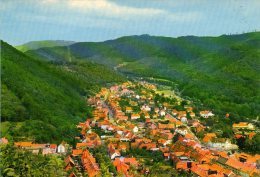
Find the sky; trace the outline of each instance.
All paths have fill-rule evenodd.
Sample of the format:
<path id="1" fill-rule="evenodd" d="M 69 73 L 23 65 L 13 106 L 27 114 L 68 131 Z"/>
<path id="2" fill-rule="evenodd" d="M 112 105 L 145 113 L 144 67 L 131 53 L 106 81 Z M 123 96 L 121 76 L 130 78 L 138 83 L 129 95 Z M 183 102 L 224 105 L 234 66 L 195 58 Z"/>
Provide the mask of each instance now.
<path id="1" fill-rule="evenodd" d="M 158 36 L 165 36 L 174 37 L 190 35 L 203 36 L 218 36 L 224 34 L 236 34 L 255 31 L 260 31 L 260 0 L 117 0 L 113 1 L 109 0 L 0 0 L 0 38 L 12 45 L 17 45 L 31 41 L 44 40 L 59 40 L 82 41 L 102 41 L 117 38 L 123 36 L 147 34 Z"/>

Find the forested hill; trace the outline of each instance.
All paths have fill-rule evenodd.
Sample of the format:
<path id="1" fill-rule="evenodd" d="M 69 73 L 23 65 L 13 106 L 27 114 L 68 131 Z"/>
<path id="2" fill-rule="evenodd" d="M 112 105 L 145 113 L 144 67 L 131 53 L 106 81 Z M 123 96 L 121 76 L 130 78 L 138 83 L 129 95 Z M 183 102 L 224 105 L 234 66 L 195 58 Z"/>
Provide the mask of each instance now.
<path id="1" fill-rule="evenodd" d="M 75 123 L 84 120 L 88 115 L 90 111 L 85 102 L 85 98 L 93 93 L 97 92 L 100 88 L 108 83 L 121 82 L 125 78 L 104 66 L 84 61 L 75 61 L 68 63 L 54 64 L 34 58 L 28 56 L 1 40 L 1 118 L 1 136 L 7 136 L 10 140 L 12 136 L 16 140 L 35 140 L 39 142 L 55 142 L 59 143 L 63 140 L 72 140 L 75 135 Z"/>
<path id="2" fill-rule="evenodd" d="M 33 41 L 23 44 L 24 45 L 15 46 L 15 48 L 23 52 L 25 52 L 29 50 L 34 50 L 45 47 L 51 47 L 62 46 L 66 46 L 71 45 L 75 43 L 74 41 L 55 40 L 46 40 L 42 41 Z"/>
<path id="3" fill-rule="evenodd" d="M 188 36 L 175 38 L 150 36 L 148 35 L 122 37 L 117 39 L 101 42 L 85 42 L 77 43 L 64 47 L 60 47 L 42 48 L 25 52 L 31 56 L 36 56 L 45 60 L 64 61 L 72 61 L 77 59 L 91 61 L 104 64 L 111 67 L 119 66 L 118 71 L 132 75 L 145 76 L 167 79 L 178 83 L 178 87 L 183 96 L 187 96 L 193 99 L 199 99 L 205 108 L 209 108 L 223 115 L 227 113 L 231 113 L 234 121 L 240 121 L 247 117 L 253 119 L 259 116 L 260 104 L 258 90 L 259 86 L 260 56 L 260 32 L 254 32 L 238 35 L 224 35 L 217 37 L 204 37 Z"/>

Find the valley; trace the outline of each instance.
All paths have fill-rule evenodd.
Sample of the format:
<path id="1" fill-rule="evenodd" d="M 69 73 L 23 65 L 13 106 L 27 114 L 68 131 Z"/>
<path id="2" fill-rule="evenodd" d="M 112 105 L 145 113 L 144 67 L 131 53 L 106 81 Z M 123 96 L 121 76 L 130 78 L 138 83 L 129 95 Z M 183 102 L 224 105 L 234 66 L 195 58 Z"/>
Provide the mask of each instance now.
<path id="1" fill-rule="evenodd" d="M 39 164 L 50 163 L 52 168 L 46 170 L 45 174 L 65 176 L 192 176 L 259 176 L 258 164 L 260 151 L 259 124 L 259 96 L 258 92 L 259 52 L 258 44 L 259 32 L 245 34 L 215 37 L 195 37 L 191 36 L 175 38 L 156 37 L 147 35 L 123 37 L 119 39 L 96 43 L 63 41 L 53 41 L 33 42 L 15 48 L 1 40 L 2 67 L 1 106 L 1 148 L 6 170 L 5 174 L 22 176 L 28 173 L 28 166 L 32 169 L 31 176 L 40 173 L 28 158 L 35 159 Z M 10 159 L 11 153 L 18 160 L 28 162 L 28 165 L 21 165 L 19 169 L 13 168 L 13 163 Z"/>
<path id="2" fill-rule="evenodd" d="M 183 96 L 201 101 L 205 108 L 209 109 L 213 109 L 220 114 L 225 115 L 228 111 L 236 122 L 246 118 L 255 119 L 259 114 L 259 93 L 258 95 L 259 79 L 258 74 L 260 65 L 259 60 L 260 54 L 259 50 L 260 32 L 253 32 L 244 34 L 232 35 L 224 35 L 216 37 L 205 37 L 187 36 L 175 38 L 145 35 L 136 36 L 127 36 L 112 40 L 101 42 L 81 42 L 66 46 L 47 47 L 25 52 L 27 55 L 49 61 L 61 63 L 70 60 L 74 60 L 89 61 L 101 64 L 116 70 L 118 72 L 130 77 L 156 78 L 157 79 L 170 81 L 167 85 L 172 86 L 172 82 L 176 85 L 178 90 L 182 91 Z"/>

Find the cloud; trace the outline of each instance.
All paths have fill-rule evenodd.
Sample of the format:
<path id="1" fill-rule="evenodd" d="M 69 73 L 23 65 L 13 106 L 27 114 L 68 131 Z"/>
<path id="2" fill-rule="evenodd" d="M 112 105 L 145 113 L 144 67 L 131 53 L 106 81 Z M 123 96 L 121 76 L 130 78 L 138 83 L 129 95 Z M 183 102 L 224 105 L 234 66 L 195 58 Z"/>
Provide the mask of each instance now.
<path id="1" fill-rule="evenodd" d="M 200 19 L 203 15 L 199 12 L 193 12 L 188 11 L 178 12 L 171 12 L 166 9 L 146 6 L 140 7 L 135 7 L 117 4 L 117 3 L 106 0 L 69 0 L 65 1 L 61 0 L 45 0 L 40 3 L 47 5 L 54 10 L 52 11 L 58 12 L 62 9 L 67 11 L 70 16 L 79 16 L 83 17 L 89 21 L 93 21 L 92 18 L 96 19 L 96 25 L 104 24 L 104 20 L 106 19 L 109 21 L 113 20 L 122 21 L 143 22 L 147 20 L 158 19 L 165 19 L 171 22 L 181 22 L 194 21 Z M 71 19 L 70 17 L 67 19 Z"/>
<path id="2" fill-rule="evenodd" d="M 124 6 L 116 4 L 116 3 L 105 0 L 92 1 L 90 0 L 68 0 L 67 3 L 68 7 L 74 9 L 84 12 L 98 12 L 105 15 L 115 17 L 115 16 L 119 17 L 136 16 L 140 15 L 143 16 L 152 16 L 161 14 L 165 13 L 165 11 L 160 9 L 148 8 L 139 8 L 127 6 Z"/>

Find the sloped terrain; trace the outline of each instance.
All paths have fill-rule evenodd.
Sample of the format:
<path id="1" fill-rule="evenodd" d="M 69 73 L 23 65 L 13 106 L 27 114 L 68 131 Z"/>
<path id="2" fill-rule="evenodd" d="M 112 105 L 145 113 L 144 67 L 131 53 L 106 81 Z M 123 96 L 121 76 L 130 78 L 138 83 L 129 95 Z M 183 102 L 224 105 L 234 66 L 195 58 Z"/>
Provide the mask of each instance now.
<path id="1" fill-rule="evenodd" d="M 75 136 L 75 127 L 74 123 L 85 119 L 90 109 L 86 104 L 85 99 L 86 98 L 99 90 L 101 86 L 111 83 L 123 81 L 124 77 L 101 65 L 94 64 L 86 61 L 74 61 L 70 63 L 54 64 L 34 58 L 28 56 L 4 42 L 1 42 L 1 77 L 2 81 L 1 94 L 2 107 L 1 114 L 1 119 L 5 127 L 2 136 L 11 136 L 18 140 L 28 137 L 39 142 L 49 142 L 65 140 L 71 140 L 71 136 Z"/>
<path id="2" fill-rule="evenodd" d="M 86 60 L 104 64 L 110 67 L 121 66 L 116 69 L 126 74 L 143 77 L 151 77 L 161 78 L 173 81 L 178 84 L 178 88 L 184 96 L 188 96 L 192 99 L 198 99 L 203 103 L 205 108 L 210 108 L 224 115 L 227 112 L 231 112 L 235 120 L 240 120 L 246 117 L 253 118 L 259 115 L 259 107 L 260 109 L 258 89 L 259 87 L 260 43 L 260 32 L 249 33 L 237 35 L 225 35 L 217 37 L 201 37 L 189 36 L 176 38 L 164 37 L 158 37 L 146 35 L 136 36 L 129 36 L 103 42 L 86 42 L 76 43 L 66 47 L 43 48 L 27 52 L 27 55 L 36 56 L 44 60 L 61 61 Z"/>

